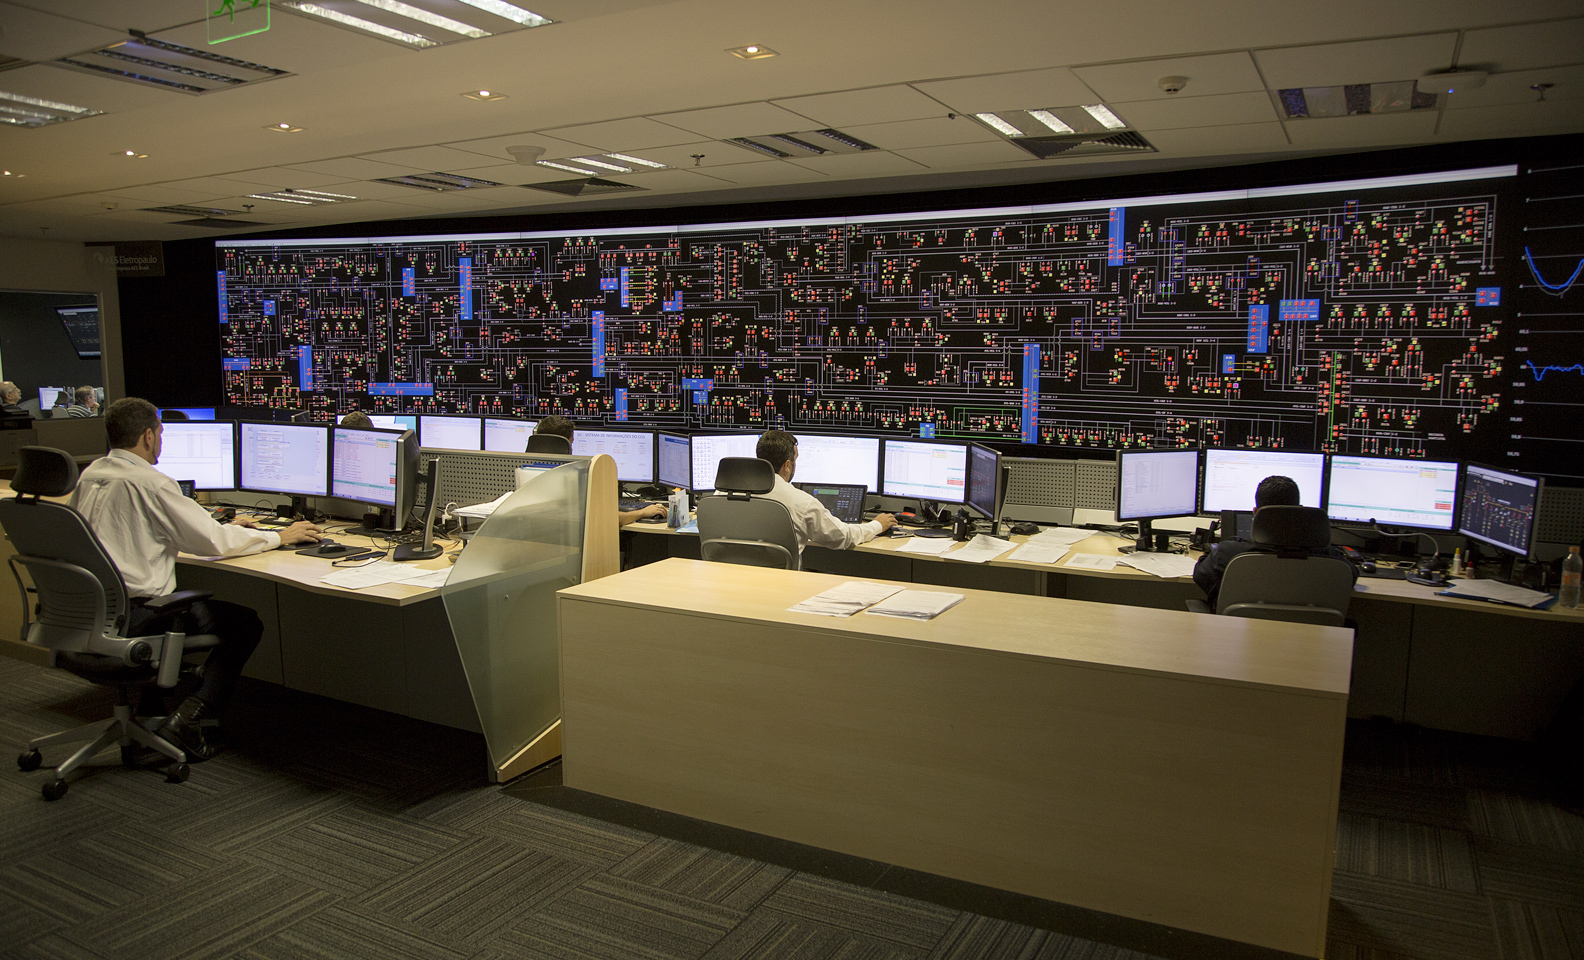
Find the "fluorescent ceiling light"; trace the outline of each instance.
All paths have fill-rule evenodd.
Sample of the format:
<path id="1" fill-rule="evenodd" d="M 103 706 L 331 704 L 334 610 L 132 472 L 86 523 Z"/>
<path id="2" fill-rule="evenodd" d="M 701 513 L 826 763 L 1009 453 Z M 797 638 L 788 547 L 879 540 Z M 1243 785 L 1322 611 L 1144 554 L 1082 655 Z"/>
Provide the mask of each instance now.
<path id="1" fill-rule="evenodd" d="M 1073 128 L 1047 110 L 1040 109 L 1026 111 L 1030 116 L 1056 133 L 1063 134 L 1069 134 L 1075 132 Z"/>
<path id="2" fill-rule="evenodd" d="M 283 202 L 301 205 L 315 205 L 313 201 L 302 199 L 295 199 L 272 195 L 262 194 L 249 194 L 250 198 Z"/>
<path id="3" fill-rule="evenodd" d="M 555 162 L 540 160 L 536 164 L 585 176 L 596 176 L 595 171 L 583 169 Z"/>
<path id="4" fill-rule="evenodd" d="M 621 173 L 632 173 L 632 168 L 584 157 L 574 158 L 575 162 L 608 170 Z"/>
<path id="5" fill-rule="evenodd" d="M 18 116 L 36 118 L 47 120 L 53 120 L 58 118 L 50 114 L 13 106 L 4 103 L 0 103 L 0 112 L 13 114 Z"/>
<path id="6" fill-rule="evenodd" d="M 666 164 L 656 162 L 628 155 L 613 153 L 608 153 L 607 156 L 617 160 L 638 165 L 645 166 L 656 169 L 663 169 L 668 168 Z"/>
<path id="7" fill-rule="evenodd" d="M 993 113 L 977 113 L 976 117 L 994 129 L 1009 137 L 1018 137 L 1025 136 L 1023 132 Z"/>
<path id="8" fill-rule="evenodd" d="M 457 20 L 405 3 L 400 0 L 357 0 L 366 5 L 454 33 L 472 38 L 490 37 L 490 33 Z"/>
<path id="9" fill-rule="evenodd" d="M 461 0 L 461 2 L 491 14 L 531 27 L 543 26 L 554 22 L 546 18 L 502 0 Z"/>
<path id="10" fill-rule="evenodd" d="M 1102 104 L 1084 105 L 1083 109 L 1106 128 L 1114 130 L 1125 129 L 1127 125 L 1108 108 Z"/>
<path id="11" fill-rule="evenodd" d="M 306 194 L 313 197 L 325 198 L 333 200 L 356 200 L 360 198 L 353 196 L 299 188 L 293 192 L 299 194 Z"/>
<path id="12" fill-rule="evenodd" d="M 11 101 L 61 112 L 84 116 L 97 115 L 98 111 L 54 101 L 42 99 L 0 91 L 0 99 Z"/>
<path id="13" fill-rule="evenodd" d="M 314 3 L 287 0 L 283 6 L 376 35 L 421 48 L 437 46 L 437 42 L 419 35 L 399 30 L 321 6 Z"/>

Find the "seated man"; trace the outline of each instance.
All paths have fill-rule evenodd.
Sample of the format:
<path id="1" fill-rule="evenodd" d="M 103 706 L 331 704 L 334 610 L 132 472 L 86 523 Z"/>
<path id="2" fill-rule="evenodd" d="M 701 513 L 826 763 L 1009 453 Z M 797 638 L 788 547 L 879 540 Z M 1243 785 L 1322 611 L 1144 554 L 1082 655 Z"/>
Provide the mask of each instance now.
<path id="1" fill-rule="evenodd" d="M 352 429 L 373 429 L 373 424 L 368 415 L 360 411 L 352 411 L 341 418 L 339 425 Z"/>
<path id="2" fill-rule="evenodd" d="M 539 421 L 534 430 L 535 435 L 544 434 L 562 436 L 571 444 L 574 440 L 575 426 L 569 419 L 558 415 L 550 415 Z M 660 516 L 665 517 L 668 508 L 660 504 L 649 504 L 639 510 L 619 510 L 619 525 L 625 526 L 643 518 Z"/>
<path id="3" fill-rule="evenodd" d="M 1206 594 L 1207 602 L 1213 611 L 1217 606 L 1219 590 L 1228 564 L 1235 556 L 1249 551 L 1274 552 L 1271 548 L 1243 540 L 1227 539 L 1208 550 L 1196 564 L 1193 574 L 1194 581 Z M 1301 506 L 1300 490 L 1296 482 L 1286 476 L 1274 475 L 1263 479 L 1256 489 L 1255 499 L 1256 511 L 1263 506 Z M 1335 547 L 1329 547 L 1323 554 L 1347 560 L 1346 555 Z M 1356 581 L 1358 573 L 1354 567 L 1353 575 Z"/>
<path id="4" fill-rule="evenodd" d="M 121 574 L 132 601 L 126 634 L 154 634 L 168 629 L 167 619 L 147 610 L 141 602 L 176 592 L 175 561 L 178 552 L 207 556 L 241 556 L 320 539 L 320 528 L 302 521 L 275 533 L 251 528 L 252 521 L 237 520 L 227 526 L 216 522 L 200 504 L 182 495 L 177 482 L 152 467 L 160 458 L 162 427 L 156 407 L 140 398 L 124 398 L 107 405 L 105 421 L 111 452 L 84 468 L 70 504 L 85 517 Z M 221 715 L 249 657 L 262 636 L 262 624 L 252 609 L 218 600 L 198 601 L 184 617 L 185 633 L 218 635 L 222 641 L 209 652 L 201 686 L 161 723 L 158 734 L 181 747 L 193 762 L 212 758 L 219 751 L 199 723 Z"/>
<path id="5" fill-rule="evenodd" d="M 894 515 L 887 513 L 878 514 L 874 519 L 860 524 L 850 524 L 839 520 L 815 497 L 790 485 L 796 469 L 797 441 L 792 434 L 778 430 L 768 430 L 760 438 L 756 447 L 756 456 L 769 462 L 776 475 L 772 490 L 761 497 L 782 502 L 791 516 L 800 551 L 809 543 L 833 549 L 848 549 L 868 541 L 894 526 L 896 522 Z"/>
<path id="6" fill-rule="evenodd" d="M 98 416 L 99 404 L 94 386 L 82 386 L 75 389 L 75 402 L 65 410 L 69 418 L 86 418 Z"/>
<path id="7" fill-rule="evenodd" d="M 4 412 L 13 416 L 29 416 L 26 410 L 19 405 L 21 398 L 21 391 L 15 384 L 9 381 L 0 382 L 0 406 Z"/>

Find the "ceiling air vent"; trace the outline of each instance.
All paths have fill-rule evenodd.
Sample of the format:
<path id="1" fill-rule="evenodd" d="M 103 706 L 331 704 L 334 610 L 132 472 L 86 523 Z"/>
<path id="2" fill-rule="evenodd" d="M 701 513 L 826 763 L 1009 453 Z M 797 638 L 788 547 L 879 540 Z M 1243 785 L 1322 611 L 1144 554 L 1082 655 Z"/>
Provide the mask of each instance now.
<path id="1" fill-rule="evenodd" d="M 221 217 L 239 214 L 243 211 L 218 208 L 212 208 L 182 205 L 168 205 L 154 208 L 143 208 L 143 212 L 163 213 L 193 217 Z"/>
<path id="2" fill-rule="evenodd" d="M 723 141 L 729 144 L 779 159 L 807 158 L 838 154 L 849 154 L 880 149 L 875 146 L 837 130 L 826 128 L 808 132 L 782 133 L 733 138 Z"/>
<path id="3" fill-rule="evenodd" d="M 271 226 L 267 223 L 233 219 L 224 219 L 208 217 L 202 218 L 172 221 L 170 225 L 177 225 L 210 228 L 215 229 L 228 229 Z"/>
<path id="4" fill-rule="evenodd" d="M 104 112 L 60 102 L 0 91 L 0 123 L 4 123 L 31 128 L 99 115 Z"/>
<path id="5" fill-rule="evenodd" d="M 378 178 L 372 182 L 400 185 L 438 192 L 443 192 L 485 187 L 498 187 L 506 185 L 498 182 L 437 172 L 428 174 L 382 178 Z"/>
<path id="6" fill-rule="evenodd" d="M 55 60 L 54 64 L 83 72 L 109 76 L 143 85 L 197 95 L 288 75 L 289 72 L 173 43 L 150 38 L 132 30 L 130 39 L 100 49 Z"/>
<path id="7" fill-rule="evenodd" d="M 581 179 L 524 184 L 522 186 L 529 189 L 541 190 L 569 196 L 587 196 L 641 190 L 645 188 L 629 184 L 598 178 Z"/>
<path id="8" fill-rule="evenodd" d="M 1058 156 L 1077 158 L 1084 158 L 1125 153 L 1142 153 L 1157 152 L 1153 146 L 1138 133 L 1130 131 L 1119 133 L 1097 133 L 1044 137 L 1028 137 L 1008 138 L 1010 142 L 1020 147 L 1040 159 L 1047 159 Z"/>

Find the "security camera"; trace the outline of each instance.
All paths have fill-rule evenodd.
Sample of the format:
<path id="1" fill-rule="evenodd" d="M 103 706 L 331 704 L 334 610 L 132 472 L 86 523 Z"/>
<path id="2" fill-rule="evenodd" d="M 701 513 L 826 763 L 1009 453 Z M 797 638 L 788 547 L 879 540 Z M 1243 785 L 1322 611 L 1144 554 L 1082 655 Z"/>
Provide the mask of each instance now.
<path id="1" fill-rule="evenodd" d="M 1164 76 L 1158 80 L 1158 85 L 1166 94 L 1175 94 L 1181 91 L 1187 84 L 1189 78 L 1182 76 Z"/>

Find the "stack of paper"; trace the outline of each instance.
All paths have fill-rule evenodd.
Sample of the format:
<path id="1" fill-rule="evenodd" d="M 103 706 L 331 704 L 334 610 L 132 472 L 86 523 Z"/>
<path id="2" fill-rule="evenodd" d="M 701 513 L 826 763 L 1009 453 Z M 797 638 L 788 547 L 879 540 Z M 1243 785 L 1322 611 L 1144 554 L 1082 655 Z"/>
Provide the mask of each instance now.
<path id="1" fill-rule="evenodd" d="M 1010 541 L 983 534 L 979 534 L 960 548 L 950 554 L 950 559 L 968 562 L 981 563 L 994 559 L 1013 548 L 1014 544 Z"/>
<path id="2" fill-rule="evenodd" d="M 1135 553 L 1121 559 L 1120 563 L 1162 578 L 1173 578 L 1191 576 L 1196 563 L 1194 558 L 1181 554 Z"/>
<path id="3" fill-rule="evenodd" d="M 1071 545 L 1067 543 L 1051 542 L 1042 541 L 1036 538 L 1029 541 L 1018 548 L 1008 559 L 1034 563 L 1057 563 L 1070 551 Z"/>
<path id="4" fill-rule="evenodd" d="M 453 511 L 454 515 L 472 518 L 488 518 L 516 491 L 512 491 L 502 495 L 493 501 L 457 508 Z"/>
<path id="5" fill-rule="evenodd" d="M 387 561 L 377 561 L 357 567 L 338 569 L 322 577 L 320 582 L 349 589 L 361 589 L 386 583 L 401 582 L 424 587 L 443 587 L 450 572 L 450 568 L 433 570 L 417 567 L 412 564 Z"/>
<path id="6" fill-rule="evenodd" d="M 805 600 L 788 609 L 793 612 L 839 617 L 848 617 L 873 604 L 899 592 L 903 588 L 862 581 L 849 581 Z"/>
<path id="7" fill-rule="evenodd" d="M 941 555 L 956 545 L 956 541 L 946 538 L 934 538 L 912 537 L 908 542 L 898 547 L 896 552 L 929 555 Z"/>
<path id="8" fill-rule="evenodd" d="M 864 613 L 922 621 L 931 619 L 963 600 L 965 595 L 951 593 L 909 590 L 901 590 L 869 608 Z"/>
<path id="9" fill-rule="evenodd" d="M 1086 539 L 1094 535 L 1095 531 L 1071 527 L 1050 527 L 1029 538 L 1029 543 L 1054 544 L 1072 544 Z"/>
<path id="10" fill-rule="evenodd" d="M 1092 570 L 1103 571 L 1113 570 L 1120 560 L 1121 556 L 1102 554 L 1089 554 L 1082 553 L 1074 555 L 1063 566 Z"/>
<path id="11" fill-rule="evenodd" d="M 1440 592 L 1446 596 L 1482 600 L 1531 608 L 1541 607 L 1554 599 L 1552 594 L 1511 585 L 1494 580 L 1459 579 L 1452 581 L 1451 587 Z"/>

